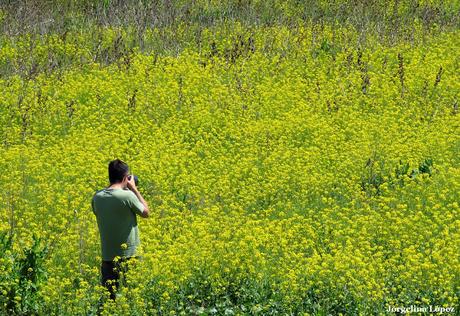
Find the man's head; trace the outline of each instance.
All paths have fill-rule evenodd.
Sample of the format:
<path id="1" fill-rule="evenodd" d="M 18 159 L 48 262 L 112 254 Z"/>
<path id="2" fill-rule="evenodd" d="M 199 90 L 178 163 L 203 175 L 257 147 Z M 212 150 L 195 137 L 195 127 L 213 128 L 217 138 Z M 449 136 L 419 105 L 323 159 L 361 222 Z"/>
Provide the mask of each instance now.
<path id="1" fill-rule="evenodd" d="M 129 174 L 129 169 L 128 165 L 124 162 L 118 159 L 115 159 L 109 163 L 108 168 L 109 178 L 110 184 L 120 183 L 125 182 L 127 182 L 127 177 Z"/>

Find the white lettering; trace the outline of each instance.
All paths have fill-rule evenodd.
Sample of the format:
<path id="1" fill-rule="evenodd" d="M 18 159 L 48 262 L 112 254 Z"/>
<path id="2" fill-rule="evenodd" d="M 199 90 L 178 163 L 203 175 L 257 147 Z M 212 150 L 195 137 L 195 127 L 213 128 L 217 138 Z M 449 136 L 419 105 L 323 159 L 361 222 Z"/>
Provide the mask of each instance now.
<path id="1" fill-rule="evenodd" d="M 448 307 L 434 306 L 434 307 L 430 305 L 430 312 L 435 313 L 453 313 L 455 309 L 453 308 L 455 307 Z"/>
<path id="2" fill-rule="evenodd" d="M 411 305 L 409 307 L 399 306 L 397 307 L 389 305 L 387 307 L 387 312 L 394 313 L 399 313 L 403 314 L 410 313 L 437 313 L 441 314 L 446 313 L 454 313 L 456 308 L 452 307 L 446 307 L 429 305 L 428 307 L 422 307 Z"/>

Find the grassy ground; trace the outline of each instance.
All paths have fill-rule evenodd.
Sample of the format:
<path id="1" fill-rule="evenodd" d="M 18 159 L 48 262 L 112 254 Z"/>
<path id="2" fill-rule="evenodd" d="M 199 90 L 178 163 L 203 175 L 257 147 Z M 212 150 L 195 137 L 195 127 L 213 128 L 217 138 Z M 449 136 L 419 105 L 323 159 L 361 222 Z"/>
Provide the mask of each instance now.
<path id="1" fill-rule="evenodd" d="M 107 185 L 107 162 L 117 157 L 127 161 L 140 179 L 140 190 L 155 212 L 151 219 L 139 221 L 143 259 L 131 269 L 118 301 L 103 305 L 107 314 L 157 315 L 190 314 L 214 315 L 385 314 L 390 307 L 417 306 L 457 307 L 459 302 L 459 216 L 460 150 L 458 104 L 460 100 L 458 2 L 338 2 L 194 2 L 145 2 L 79 1 L 5 2 L 1 2 L 0 97 L 0 180 L 3 184 L 0 196 L 0 312 L 7 314 L 69 315 L 95 313 L 104 290 L 98 286 L 100 255 L 96 222 L 89 205 L 95 191 Z"/>

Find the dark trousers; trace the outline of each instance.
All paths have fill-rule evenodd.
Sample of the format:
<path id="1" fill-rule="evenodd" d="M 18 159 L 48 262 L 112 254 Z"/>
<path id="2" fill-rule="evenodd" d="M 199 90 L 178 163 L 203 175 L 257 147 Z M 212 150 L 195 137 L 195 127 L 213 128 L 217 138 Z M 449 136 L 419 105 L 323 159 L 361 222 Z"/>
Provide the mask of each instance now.
<path id="1" fill-rule="evenodd" d="M 119 288 L 120 282 L 120 272 L 123 272 L 124 277 L 128 270 L 127 261 L 133 258 L 137 259 L 140 257 L 128 257 L 126 258 L 122 258 L 115 262 L 113 261 L 102 261 L 101 268 L 101 285 L 107 288 L 110 294 L 110 298 L 114 301 L 116 297 L 116 293 Z"/>

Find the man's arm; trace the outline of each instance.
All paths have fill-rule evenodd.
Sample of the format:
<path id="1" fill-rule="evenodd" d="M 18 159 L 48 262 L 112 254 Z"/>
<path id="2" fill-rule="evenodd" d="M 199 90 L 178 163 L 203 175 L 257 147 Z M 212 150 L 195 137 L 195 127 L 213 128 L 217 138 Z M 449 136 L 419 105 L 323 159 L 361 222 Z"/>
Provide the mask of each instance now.
<path id="1" fill-rule="evenodd" d="M 150 213 L 148 206 L 146 202 L 136 187 L 135 186 L 132 190 L 139 200 L 144 206 L 144 210 L 141 216 L 145 218 L 149 217 L 149 213 Z"/>
<path id="2" fill-rule="evenodd" d="M 129 179 L 127 184 L 129 189 L 136 195 L 139 200 L 143 205 L 144 206 L 144 210 L 140 216 L 145 218 L 149 217 L 149 213 L 150 213 L 148 206 L 148 205 L 136 187 L 134 177 L 133 178 L 132 176 L 130 181 Z"/>

